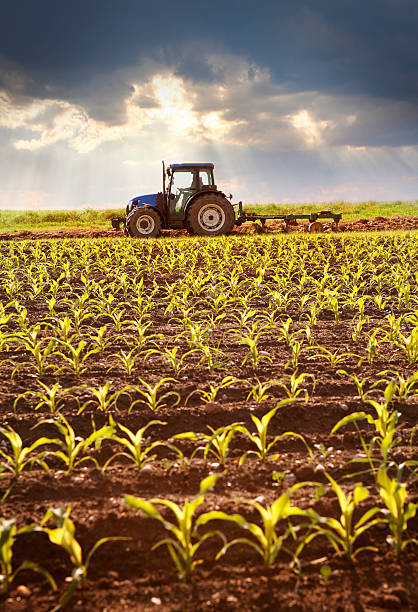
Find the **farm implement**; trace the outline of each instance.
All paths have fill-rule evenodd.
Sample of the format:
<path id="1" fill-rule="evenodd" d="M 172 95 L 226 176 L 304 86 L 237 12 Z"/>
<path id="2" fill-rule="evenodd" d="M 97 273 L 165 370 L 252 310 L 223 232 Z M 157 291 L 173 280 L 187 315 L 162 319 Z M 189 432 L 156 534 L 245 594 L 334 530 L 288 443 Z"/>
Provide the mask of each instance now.
<path id="1" fill-rule="evenodd" d="M 214 179 L 214 163 L 192 163 L 172 164 L 166 169 L 163 161 L 163 171 L 162 192 L 137 196 L 131 199 L 126 206 L 126 217 L 112 217 L 112 227 L 117 231 L 122 223 L 125 234 L 132 237 L 157 237 L 162 229 L 187 229 L 189 233 L 204 236 L 215 236 L 230 233 L 234 226 L 239 226 L 246 222 L 260 221 L 263 228 L 267 220 L 284 220 L 284 231 L 288 230 L 290 226 L 296 225 L 298 219 L 305 219 L 309 221 L 308 232 L 320 232 L 323 228 L 320 219 L 332 219 L 336 228 L 341 218 L 341 213 L 324 212 L 305 214 L 262 215 L 243 211 L 242 202 L 231 204 L 232 194 L 228 197 L 218 189 Z"/>

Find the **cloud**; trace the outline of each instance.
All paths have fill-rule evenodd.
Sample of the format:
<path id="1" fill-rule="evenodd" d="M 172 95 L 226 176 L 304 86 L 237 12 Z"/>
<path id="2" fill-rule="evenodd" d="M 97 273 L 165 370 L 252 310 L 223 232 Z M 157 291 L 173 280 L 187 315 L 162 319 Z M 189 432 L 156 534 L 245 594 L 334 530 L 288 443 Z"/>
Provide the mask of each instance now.
<path id="1" fill-rule="evenodd" d="M 250 146 L 267 151 L 295 151 L 331 146 L 355 147 L 413 145 L 418 144 L 418 122 L 416 105 L 410 102 L 353 96 L 327 95 L 317 91 L 293 92 L 283 85 L 274 82 L 268 69 L 240 57 L 226 54 L 210 54 L 206 60 L 213 76 L 210 81 L 195 80 L 176 74 L 174 70 L 158 65 L 158 72 L 146 71 L 147 79 L 139 66 L 136 74 L 130 74 L 131 81 L 123 84 L 123 91 L 128 94 L 115 112 L 120 122 L 99 120 L 93 117 L 82 104 L 76 104 L 64 99 L 15 96 L 3 90 L 0 94 L 0 126 L 11 130 L 19 128 L 25 130 L 27 135 L 12 142 L 16 149 L 32 151 L 63 141 L 80 154 L 90 153 L 105 143 L 116 142 L 148 141 L 151 133 L 158 134 L 168 133 L 172 138 L 242 147 Z M 115 91 L 115 98 L 120 99 L 120 91 Z"/>

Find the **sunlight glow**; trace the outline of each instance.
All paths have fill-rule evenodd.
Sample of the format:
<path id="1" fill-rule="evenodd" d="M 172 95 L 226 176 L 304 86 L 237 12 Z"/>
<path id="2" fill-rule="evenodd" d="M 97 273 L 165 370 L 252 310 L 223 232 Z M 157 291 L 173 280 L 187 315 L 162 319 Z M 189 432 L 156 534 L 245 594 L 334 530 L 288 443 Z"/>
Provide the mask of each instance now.
<path id="1" fill-rule="evenodd" d="M 305 141 L 308 146 L 320 145 L 323 141 L 323 131 L 329 127 L 333 127 L 336 125 L 331 121 L 315 121 L 306 109 L 303 109 L 293 115 L 288 115 L 287 118 L 293 127 L 297 130 L 301 131 Z"/>

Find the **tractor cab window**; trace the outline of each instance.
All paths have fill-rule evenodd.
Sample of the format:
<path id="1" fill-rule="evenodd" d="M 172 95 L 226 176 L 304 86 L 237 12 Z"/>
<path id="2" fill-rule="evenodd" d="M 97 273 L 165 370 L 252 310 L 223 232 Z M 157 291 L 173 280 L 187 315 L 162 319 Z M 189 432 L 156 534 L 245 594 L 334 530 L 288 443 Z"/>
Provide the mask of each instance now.
<path id="1" fill-rule="evenodd" d="M 212 174 L 211 170 L 207 169 L 209 170 L 200 170 L 199 175 L 199 183 L 200 187 L 205 186 L 209 186 L 213 185 L 213 181 Z"/>
<path id="2" fill-rule="evenodd" d="M 171 182 L 171 194 L 174 195 L 174 199 L 172 205 L 171 205 L 176 211 L 181 210 L 191 195 L 196 192 L 195 173 L 190 170 L 177 170 L 173 172 Z"/>

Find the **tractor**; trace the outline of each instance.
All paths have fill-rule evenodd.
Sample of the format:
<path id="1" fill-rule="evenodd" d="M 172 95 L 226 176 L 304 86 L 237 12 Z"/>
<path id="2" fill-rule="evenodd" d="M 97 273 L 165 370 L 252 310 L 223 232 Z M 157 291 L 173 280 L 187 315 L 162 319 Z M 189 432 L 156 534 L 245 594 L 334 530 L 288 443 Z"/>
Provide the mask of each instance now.
<path id="1" fill-rule="evenodd" d="M 263 228 L 267 219 L 283 219 L 286 231 L 290 225 L 296 224 L 296 219 L 310 219 L 309 231 L 321 231 L 322 225 L 317 218 L 332 218 L 337 226 L 342 214 L 325 211 L 308 215 L 262 215 L 244 212 L 241 203 L 231 204 L 232 195 L 228 197 L 218 189 L 214 179 L 214 163 L 191 163 L 171 164 L 166 169 L 163 161 L 162 192 L 138 196 L 130 199 L 126 207 L 126 217 L 112 217 L 112 225 L 115 230 L 119 229 L 122 222 L 125 234 L 130 237 L 139 238 L 157 237 L 162 229 L 186 229 L 191 234 L 202 236 L 216 236 L 230 233 L 234 226 L 238 226 L 247 221 L 260 221 Z M 237 215 L 233 207 L 238 207 Z"/>

